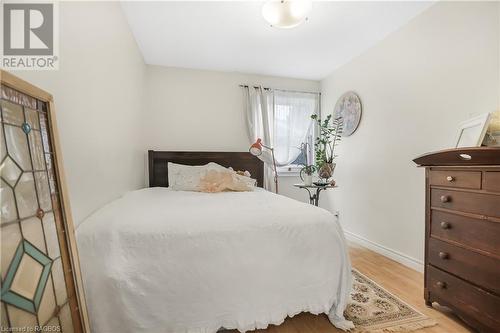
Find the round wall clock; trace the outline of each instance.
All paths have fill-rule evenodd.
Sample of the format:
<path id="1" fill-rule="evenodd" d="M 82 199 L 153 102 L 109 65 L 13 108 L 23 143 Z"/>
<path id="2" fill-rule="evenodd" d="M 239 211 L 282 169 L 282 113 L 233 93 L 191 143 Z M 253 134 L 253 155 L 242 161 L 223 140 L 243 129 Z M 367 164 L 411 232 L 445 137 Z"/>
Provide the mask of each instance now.
<path id="1" fill-rule="evenodd" d="M 361 101 L 359 97 L 355 92 L 350 91 L 343 94 L 338 100 L 335 106 L 333 114 L 334 114 L 334 118 L 343 117 L 343 131 L 342 136 L 349 136 L 353 134 L 356 130 L 360 122 L 362 113 L 362 106 Z"/>

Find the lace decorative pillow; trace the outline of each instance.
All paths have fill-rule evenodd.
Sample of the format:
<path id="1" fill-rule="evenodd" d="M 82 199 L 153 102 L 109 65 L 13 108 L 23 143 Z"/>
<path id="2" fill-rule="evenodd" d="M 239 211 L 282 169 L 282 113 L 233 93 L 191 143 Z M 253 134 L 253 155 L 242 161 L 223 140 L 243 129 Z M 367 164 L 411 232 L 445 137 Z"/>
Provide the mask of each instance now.
<path id="1" fill-rule="evenodd" d="M 212 170 L 207 171 L 204 176 L 200 180 L 199 187 L 199 191 L 203 192 L 212 193 L 226 191 L 236 191 L 240 192 L 245 191 L 253 191 L 255 184 L 255 180 L 249 177 L 240 175 L 235 172 L 235 171 L 227 169 L 225 170 Z"/>
<path id="2" fill-rule="evenodd" d="M 216 163 L 211 162 L 205 165 L 197 166 L 191 166 L 172 163 L 168 162 L 168 180 L 170 189 L 180 191 L 190 191 L 209 192 L 209 193 L 225 191 L 253 191 L 256 181 L 250 177 L 249 172 L 239 174 L 231 169 L 226 168 Z"/>

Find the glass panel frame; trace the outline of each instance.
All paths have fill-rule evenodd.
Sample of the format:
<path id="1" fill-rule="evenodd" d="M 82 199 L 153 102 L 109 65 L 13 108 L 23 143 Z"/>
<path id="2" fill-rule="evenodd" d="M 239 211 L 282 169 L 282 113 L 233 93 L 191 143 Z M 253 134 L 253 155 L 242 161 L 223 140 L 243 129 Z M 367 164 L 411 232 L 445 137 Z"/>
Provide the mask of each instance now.
<path id="1" fill-rule="evenodd" d="M 40 326 L 56 323 L 62 327 L 61 318 L 65 320 L 63 332 L 73 333 L 73 327 L 78 331 L 86 332 L 89 328 L 84 295 L 71 219 L 71 213 L 65 209 L 68 196 L 64 183 L 64 175 L 60 161 L 56 157 L 58 153 L 57 133 L 53 132 L 53 106 L 52 97 L 45 92 L 17 78 L 11 74 L 0 70 L 0 99 L 6 105 L 17 104 L 14 111 L 18 112 L 22 108 L 22 117 L 17 113 L 11 124 L 3 119 L 3 111 L 0 109 L 2 143 L 0 165 L 8 154 L 17 161 L 23 172 L 15 184 L 9 184 L 2 179 L 2 191 L 8 192 L 14 204 L 9 206 L 12 213 L 15 207 L 16 214 L 10 213 L 9 221 L 4 223 L 2 215 L 1 228 L 16 227 L 22 232 L 22 228 L 29 220 L 39 218 L 42 228 L 32 228 L 30 237 L 37 245 L 35 246 L 25 239 L 20 242 L 24 252 L 32 252 L 31 257 L 36 257 L 40 260 L 46 259 L 50 262 L 44 265 L 41 281 L 50 285 L 51 293 L 55 303 L 67 310 L 68 316 L 61 316 L 56 307 L 52 310 L 45 313 L 45 316 L 34 320 Z M 9 296 L 10 291 L 6 289 L 13 280 L 7 280 L 7 276 L 2 286 L 2 298 L 1 303 L 4 316 L 1 321 L 12 325 L 9 315 L 9 307 L 15 310 L 17 316 L 31 313 L 8 304 L 10 297 L 12 302 L 25 303 L 26 299 L 15 293 Z M 53 214 L 52 231 L 53 246 L 58 249 L 52 252 L 54 258 L 49 258 L 50 249 L 47 245 L 46 231 L 42 220 L 46 214 Z M 37 313 L 42 297 L 38 288 L 31 303 Z M 13 271 L 19 264 L 17 255 L 9 263 L 8 273 L 10 278 Z M 53 271 L 52 259 L 57 260 L 62 265 Z M 56 296 L 56 288 L 61 288 L 63 293 Z M 19 84 L 23 92 L 13 89 Z M 33 215 L 27 216 L 29 211 L 31 215 L 36 206 L 36 210 Z M 28 183 L 30 190 L 23 189 Z M 29 205 L 18 205 L 23 201 Z M 32 194 L 27 193 L 35 193 L 36 204 Z M 19 216 L 19 206 L 21 206 L 21 216 Z M 18 301 L 11 299 L 19 296 Z M 59 185 L 62 178 L 63 185 Z M 54 274 L 58 275 L 54 281 Z M 42 233 L 42 238 L 37 238 Z M 15 254 L 19 254 L 17 248 Z"/>

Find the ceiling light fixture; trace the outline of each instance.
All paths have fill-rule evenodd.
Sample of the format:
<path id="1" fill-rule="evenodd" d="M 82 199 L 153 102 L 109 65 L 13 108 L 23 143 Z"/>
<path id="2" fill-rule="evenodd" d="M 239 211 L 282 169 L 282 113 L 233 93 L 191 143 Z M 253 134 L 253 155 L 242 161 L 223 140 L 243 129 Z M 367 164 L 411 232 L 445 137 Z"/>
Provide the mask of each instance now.
<path id="1" fill-rule="evenodd" d="M 297 26 L 307 20 L 307 16 L 312 7 L 312 0 L 269 0 L 262 6 L 262 14 L 264 18 L 271 26 L 279 28 L 292 28 Z"/>

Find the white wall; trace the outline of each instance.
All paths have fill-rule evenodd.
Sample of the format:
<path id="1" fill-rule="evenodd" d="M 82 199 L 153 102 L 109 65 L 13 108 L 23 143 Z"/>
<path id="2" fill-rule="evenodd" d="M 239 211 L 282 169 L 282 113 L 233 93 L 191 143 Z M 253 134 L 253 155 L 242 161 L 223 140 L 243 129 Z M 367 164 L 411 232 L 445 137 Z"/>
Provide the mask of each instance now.
<path id="1" fill-rule="evenodd" d="M 146 83 L 145 88 L 147 112 L 144 137 L 147 149 L 164 150 L 238 151 L 248 151 L 249 143 L 244 115 L 243 91 L 239 84 L 259 85 L 276 88 L 306 91 L 319 91 L 320 85 L 318 81 L 301 80 L 237 73 L 175 68 L 148 65 L 146 71 Z M 300 192 L 291 186 L 298 181 L 297 177 L 280 177 L 280 193 L 302 200 L 307 200 L 306 193 Z"/>
<path id="2" fill-rule="evenodd" d="M 53 94 L 56 107 L 56 112 L 69 191 L 75 222 L 78 223 L 94 210 L 128 190 L 134 189 L 143 185 L 143 145 L 141 141 L 141 123 L 144 110 L 142 92 L 145 65 L 118 2 L 60 2 L 60 67 L 59 71 L 17 72 L 12 73 Z"/>
<path id="3" fill-rule="evenodd" d="M 361 97 L 364 109 L 362 120 L 356 133 L 341 142 L 335 175 L 339 188 L 326 194 L 322 203 L 327 209 L 340 211 L 340 220 L 345 230 L 384 247 L 409 257 L 420 263 L 423 259 L 424 229 L 424 172 L 413 164 L 412 159 L 424 153 L 451 146 L 458 124 L 472 115 L 493 111 L 498 108 L 500 87 L 499 82 L 499 3 L 491 2 L 487 3 L 443 2 L 435 5 L 414 19 L 409 24 L 351 62 L 337 70 L 322 81 L 323 112 L 331 112 L 339 96 L 346 91 L 354 89 Z"/>
<path id="4" fill-rule="evenodd" d="M 340 210 L 340 218 L 345 230 L 420 261 L 423 247 L 423 172 L 414 166 L 410 160 L 421 153 L 449 146 L 454 136 L 457 123 L 473 114 L 499 109 L 500 91 L 499 79 L 500 73 L 500 7 L 498 3 L 438 3 L 378 45 L 328 76 L 321 84 L 324 111 L 331 111 L 336 100 L 346 90 L 356 90 L 363 100 L 364 114 L 359 130 L 341 144 L 335 177 L 340 187 L 322 194 L 322 205 L 331 210 Z M 320 91 L 320 82 L 253 75 L 149 66 L 145 65 L 118 4 L 114 2 L 60 2 L 60 70 L 53 72 L 19 72 L 13 73 L 54 94 L 66 171 L 75 221 L 79 222 L 98 207 L 127 191 L 144 185 L 144 153 L 146 149 L 173 150 L 211 150 L 244 151 L 249 147 L 243 115 L 242 94 L 239 84 L 258 84 L 285 89 Z M 306 193 L 292 187 L 297 177 L 280 177 L 280 193 L 307 201 Z"/>

